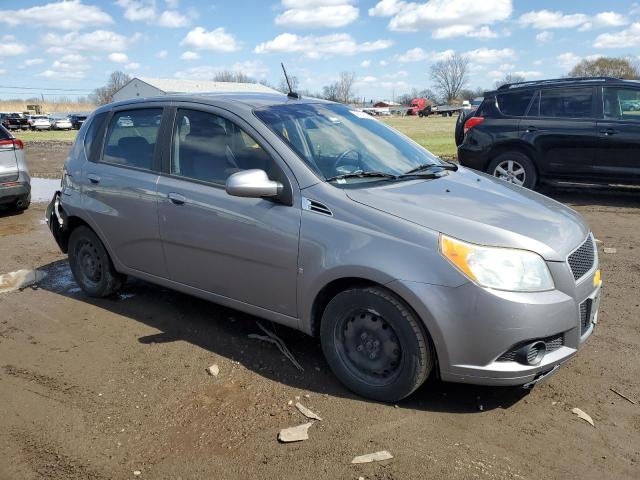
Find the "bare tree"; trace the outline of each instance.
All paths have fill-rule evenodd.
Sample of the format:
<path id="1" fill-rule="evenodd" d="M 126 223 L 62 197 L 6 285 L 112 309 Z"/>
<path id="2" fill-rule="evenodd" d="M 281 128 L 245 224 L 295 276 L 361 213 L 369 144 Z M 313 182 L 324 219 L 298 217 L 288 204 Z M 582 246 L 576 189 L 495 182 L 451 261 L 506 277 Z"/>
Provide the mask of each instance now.
<path id="1" fill-rule="evenodd" d="M 445 59 L 434 64 L 431 68 L 431 77 L 438 91 L 445 101 L 449 102 L 457 98 L 460 91 L 466 84 L 468 80 L 469 58 L 458 54 L 454 54 Z"/>
<path id="2" fill-rule="evenodd" d="M 112 102 L 114 93 L 121 89 L 124 85 L 130 81 L 131 77 L 127 74 L 121 71 L 113 71 L 110 75 L 106 85 L 102 87 L 95 89 L 93 94 L 91 97 L 93 103 L 99 105 L 107 104 Z"/>
<path id="3" fill-rule="evenodd" d="M 498 88 L 502 86 L 507 84 L 524 82 L 526 79 L 523 75 L 512 73 L 508 73 L 501 79 L 496 81 L 495 83 L 495 87 Z"/>
<path id="4" fill-rule="evenodd" d="M 341 72 L 338 80 L 330 85 L 323 87 L 323 97 L 326 99 L 343 103 L 349 103 L 355 96 L 355 90 L 354 86 L 356 77 L 354 72 L 343 71 Z"/>
<path id="5" fill-rule="evenodd" d="M 249 76 L 242 72 L 238 71 L 234 71 L 222 70 L 223 71 L 216 72 L 212 80 L 218 82 L 243 83 L 254 83 L 255 81 Z"/>
<path id="6" fill-rule="evenodd" d="M 289 81 L 291 85 L 291 91 L 298 93 L 299 85 L 299 81 L 297 77 L 293 75 L 288 74 Z M 289 93 L 289 87 L 283 75 L 278 85 L 277 90 L 283 93 Z"/>
<path id="7" fill-rule="evenodd" d="M 584 59 L 571 70 L 568 75 L 570 77 L 585 77 L 606 76 L 624 79 L 640 79 L 640 70 L 637 64 L 626 58 L 601 57 L 594 60 L 590 60 Z"/>

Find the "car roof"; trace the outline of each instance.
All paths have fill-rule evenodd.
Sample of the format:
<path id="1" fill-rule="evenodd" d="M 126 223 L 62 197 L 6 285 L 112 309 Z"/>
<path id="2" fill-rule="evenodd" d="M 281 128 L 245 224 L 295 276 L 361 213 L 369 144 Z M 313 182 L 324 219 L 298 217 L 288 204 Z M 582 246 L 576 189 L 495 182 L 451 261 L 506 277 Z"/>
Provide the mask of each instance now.
<path id="1" fill-rule="evenodd" d="M 261 93 L 235 92 L 233 93 L 209 93 L 187 94 L 169 94 L 161 96 L 145 98 L 138 98 L 116 102 L 106 105 L 98 110 L 105 110 L 117 107 L 142 103 L 155 102 L 169 102 L 174 101 L 200 103 L 215 106 L 232 106 L 253 109 L 272 106 L 289 104 L 334 103 L 326 100 L 308 97 L 293 98 L 285 94 L 275 93 Z"/>
<path id="2" fill-rule="evenodd" d="M 611 77 L 575 77 L 571 78 L 563 78 L 520 82 L 505 84 L 494 90 L 489 91 L 485 93 L 485 97 L 494 95 L 498 93 L 506 93 L 516 91 L 531 89 L 538 89 L 544 87 L 579 86 L 597 85 L 610 86 L 631 86 L 640 87 L 640 81 L 636 80 L 628 80 Z"/>

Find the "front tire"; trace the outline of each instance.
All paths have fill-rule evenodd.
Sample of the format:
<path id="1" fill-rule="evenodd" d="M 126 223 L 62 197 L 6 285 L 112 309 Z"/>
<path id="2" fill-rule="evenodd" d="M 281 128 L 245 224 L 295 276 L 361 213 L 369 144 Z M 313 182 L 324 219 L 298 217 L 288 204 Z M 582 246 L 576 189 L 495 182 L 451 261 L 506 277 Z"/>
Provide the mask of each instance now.
<path id="1" fill-rule="evenodd" d="M 487 168 L 487 173 L 493 176 L 514 184 L 527 188 L 532 189 L 537 185 L 537 173 L 534 164 L 527 155 L 517 151 L 510 151 L 499 155 L 490 162 Z"/>
<path id="2" fill-rule="evenodd" d="M 433 367 L 433 357 L 427 335 L 419 322 L 399 298 L 390 292 L 377 287 L 361 289 L 350 289 L 336 295 L 328 304 L 322 317 L 320 333 L 322 348 L 330 368 L 346 387 L 361 396 L 384 402 L 393 402 L 405 398 L 417 389 L 427 378 Z"/>
<path id="3" fill-rule="evenodd" d="M 103 244 L 92 230 L 84 226 L 78 226 L 70 235 L 68 253 L 71 270 L 76 281 L 85 293 L 91 297 L 106 297 L 118 291 L 122 286 L 126 277 L 116 271 L 110 258 Z"/>

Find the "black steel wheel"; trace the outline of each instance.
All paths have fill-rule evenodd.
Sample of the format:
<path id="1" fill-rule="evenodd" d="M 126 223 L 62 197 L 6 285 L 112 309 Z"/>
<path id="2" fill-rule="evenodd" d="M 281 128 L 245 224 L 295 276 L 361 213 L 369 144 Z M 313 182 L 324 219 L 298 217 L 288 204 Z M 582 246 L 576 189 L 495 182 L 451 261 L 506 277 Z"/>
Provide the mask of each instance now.
<path id="1" fill-rule="evenodd" d="M 116 271 L 110 258 L 103 244 L 94 232 L 85 226 L 79 226 L 71 233 L 68 252 L 70 265 L 75 280 L 86 294 L 92 297 L 105 297 L 118 291 L 124 282 L 126 277 Z"/>
<path id="2" fill-rule="evenodd" d="M 338 378 L 350 389 L 359 395 L 381 401 L 392 402 L 408 396 L 424 382 L 433 367 L 432 353 L 426 333 L 419 322 L 399 298 L 382 288 L 371 287 L 364 289 L 352 289 L 340 293 L 331 300 L 324 311 L 321 326 L 321 340 L 324 353 L 331 368 Z"/>

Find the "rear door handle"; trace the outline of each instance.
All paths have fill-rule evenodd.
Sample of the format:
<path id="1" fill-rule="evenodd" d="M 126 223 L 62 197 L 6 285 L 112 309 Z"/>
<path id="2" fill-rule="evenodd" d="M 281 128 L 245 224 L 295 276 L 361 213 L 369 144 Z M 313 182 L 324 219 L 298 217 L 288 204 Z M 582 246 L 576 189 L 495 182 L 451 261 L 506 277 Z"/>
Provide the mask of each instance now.
<path id="1" fill-rule="evenodd" d="M 185 203 L 187 198 L 182 195 L 177 193 L 172 192 L 167 195 L 171 202 L 177 205 L 181 205 Z"/>
<path id="2" fill-rule="evenodd" d="M 100 178 L 98 175 L 89 173 L 87 176 L 87 177 L 90 181 L 90 182 L 94 184 L 98 184 L 100 182 Z"/>
<path id="3" fill-rule="evenodd" d="M 612 129 L 614 128 L 608 128 L 600 131 L 600 133 L 606 136 L 614 135 L 617 133 L 619 133 L 618 130 Z"/>
<path id="4" fill-rule="evenodd" d="M 536 132 L 538 130 L 537 127 L 533 126 L 528 126 L 530 127 L 527 127 L 526 131 L 527 133 Z"/>

